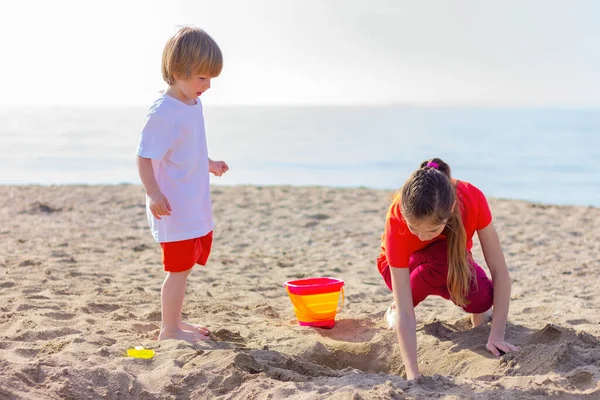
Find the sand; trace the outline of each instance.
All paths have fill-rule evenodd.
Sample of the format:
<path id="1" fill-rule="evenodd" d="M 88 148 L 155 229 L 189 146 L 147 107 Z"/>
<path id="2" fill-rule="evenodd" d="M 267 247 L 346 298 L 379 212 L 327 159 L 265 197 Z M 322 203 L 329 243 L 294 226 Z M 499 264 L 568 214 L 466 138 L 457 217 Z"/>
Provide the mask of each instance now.
<path id="1" fill-rule="evenodd" d="M 600 399 L 600 208 L 544 205 L 491 198 L 490 202 L 514 284 L 506 339 L 523 350 L 496 358 L 484 349 L 490 325 L 470 329 L 466 314 L 446 300 L 430 298 L 416 308 L 419 363 L 425 377 L 416 383 L 406 381 L 395 334 L 384 326 L 383 315 L 392 298 L 374 266 L 391 191 L 305 187 L 213 187 L 215 230 L 213 251 L 207 267 L 196 266 L 190 276 L 184 309 L 185 319 L 211 328 L 213 340 L 194 344 L 174 340 L 156 341 L 160 323 L 160 287 L 164 277 L 158 245 L 153 242 L 146 223 L 142 187 L 133 185 L 110 186 L 0 186 L 0 399 L 431 399 L 543 399 Z M 331 276 L 345 280 L 346 302 L 332 330 L 299 327 L 283 284 L 286 280 L 314 276 Z M 145 360 L 124 357 L 127 348 L 141 345 L 156 350 L 155 358 Z M 477 261 L 483 261 L 478 243 L 474 252 Z"/>

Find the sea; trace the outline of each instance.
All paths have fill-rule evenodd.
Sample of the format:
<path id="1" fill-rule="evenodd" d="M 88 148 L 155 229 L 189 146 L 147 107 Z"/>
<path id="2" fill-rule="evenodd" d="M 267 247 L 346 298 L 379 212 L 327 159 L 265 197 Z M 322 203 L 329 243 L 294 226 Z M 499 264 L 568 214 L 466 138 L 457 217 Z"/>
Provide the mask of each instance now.
<path id="1" fill-rule="evenodd" d="M 334 106 L 204 106 L 210 158 L 228 162 L 231 171 L 219 178 L 211 178 L 214 185 L 288 185 L 372 188 L 398 190 L 410 174 L 425 158 L 440 157 L 451 166 L 454 177 L 476 184 L 489 197 L 517 199 L 547 204 L 600 206 L 600 109 L 509 107 L 488 107 Z M 135 150 L 146 112 L 145 106 L 0 106 L 0 185 L 39 184 L 43 185 L 140 183 L 136 168 Z"/>

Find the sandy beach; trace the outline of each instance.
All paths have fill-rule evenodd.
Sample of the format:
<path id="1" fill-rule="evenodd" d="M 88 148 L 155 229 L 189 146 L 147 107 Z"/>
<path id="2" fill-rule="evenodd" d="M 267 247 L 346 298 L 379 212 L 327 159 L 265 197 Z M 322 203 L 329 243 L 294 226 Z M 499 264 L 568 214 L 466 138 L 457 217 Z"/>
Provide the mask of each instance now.
<path id="1" fill-rule="evenodd" d="M 484 349 L 490 325 L 470 329 L 467 315 L 448 301 L 431 297 L 416 308 L 419 363 L 425 377 L 415 383 L 406 381 L 395 334 L 386 328 L 382 317 L 392 298 L 375 267 L 386 210 L 393 192 L 358 188 L 213 186 L 215 226 L 213 250 L 207 267 L 196 266 L 190 276 L 183 314 L 188 321 L 206 325 L 212 330 L 211 341 L 192 344 L 175 340 L 157 341 L 160 322 L 160 289 L 164 276 L 159 248 L 148 231 L 142 186 L 0 186 L 0 399 L 497 399 L 600 399 L 600 208 L 544 205 L 512 200 L 489 199 L 514 284 L 506 340 L 522 347 L 521 351 L 496 358 Z M 345 280 L 345 304 L 332 330 L 299 327 L 283 284 L 289 279 L 327 275 Z M 155 357 L 147 360 L 125 357 L 126 349 L 141 345 L 156 351 Z M 477 262 L 485 265 L 477 242 L 473 251 Z"/>

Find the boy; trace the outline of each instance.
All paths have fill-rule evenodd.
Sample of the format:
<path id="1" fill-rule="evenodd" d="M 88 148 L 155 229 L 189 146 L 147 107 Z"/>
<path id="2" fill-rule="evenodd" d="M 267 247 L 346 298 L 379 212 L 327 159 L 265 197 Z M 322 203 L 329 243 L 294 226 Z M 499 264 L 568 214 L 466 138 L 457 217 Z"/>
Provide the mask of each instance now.
<path id="1" fill-rule="evenodd" d="M 192 342 L 208 339 L 209 332 L 206 328 L 181 321 L 187 277 L 195 263 L 205 265 L 211 249 L 213 226 L 209 173 L 220 176 L 229 169 L 224 161 L 212 161 L 208 157 L 202 105 L 198 96 L 210 88 L 210 79 L 220 74 L 223 63 L 221 50 L 213 39 L 201 29 L 185 27 L 179 30 L 166 44 L 162 58 L 162 75 L 168 86 L 149 109 L 137 148 L 137 159 L 138 171 L 146 193 L 146 209 L 149 223 L 154 239 L 161 244 L 164 269 L 167 273 L 161 292 L 162 322 L 159 339 L 178 339 Z"/>

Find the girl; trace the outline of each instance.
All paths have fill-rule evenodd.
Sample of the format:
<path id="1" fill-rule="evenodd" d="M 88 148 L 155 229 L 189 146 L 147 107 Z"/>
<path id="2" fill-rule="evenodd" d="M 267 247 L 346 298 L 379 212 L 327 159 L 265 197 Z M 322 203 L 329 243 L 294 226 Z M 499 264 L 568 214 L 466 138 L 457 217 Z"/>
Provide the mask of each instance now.
<path id="1" fill-rule="evenodd" d="M 414 307 L 429 295 L 437 295 L 451 300 L 470 314 L 473 327 L 489 321 L 493 314 L 491 330 L 486 348 L 495 356 L 520 349 L 504 341 L 510 298 L 511 282 L 497 233 L 493 225 L 491 213 L 485 197 L 481 191 L 469 183 L 452 179 L 450 167 L 440 158 L 423 161 L 420 168 L 410 176 L 394 199 L 388 211 L 382 243 L 382 251 L 377 260 L 377 266 L 387 285 L 393 292 L 394 301 L 386 313 L 389 324 L 396 328 L 407 379 L 412 380 L 419 376 L 417 360 L 416 331 Z M 492 278 L 491 282 L 481 267 L 474 262 L 471 254 L 472 238 L 476 231 Z"/>

